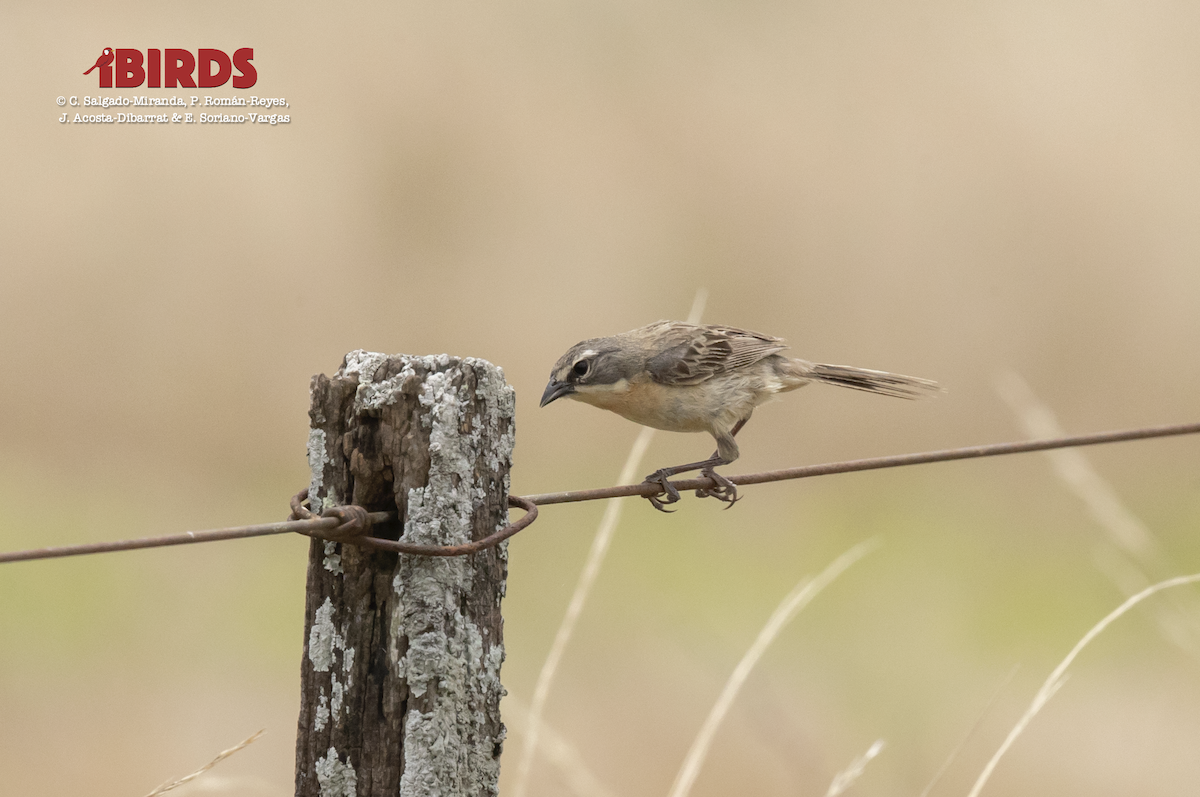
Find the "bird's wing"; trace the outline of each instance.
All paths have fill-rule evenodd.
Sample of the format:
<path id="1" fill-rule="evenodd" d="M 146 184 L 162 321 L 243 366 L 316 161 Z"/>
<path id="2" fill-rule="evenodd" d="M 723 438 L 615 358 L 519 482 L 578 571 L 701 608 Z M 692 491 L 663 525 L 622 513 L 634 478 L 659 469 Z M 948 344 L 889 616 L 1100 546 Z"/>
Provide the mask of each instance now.
<path id="1" fill-rule="evenodd" d="M 787 348 L 782 339 L 736 328 L 721 326 L 698 326 L 676 322 L 663 325 L 660 335 L 660 349 L 649 358 L 647 367 L 652 379 L 659 383 L 673 385 L 693 385 L 707 380 L 718 374 L 748 366 Z"/>

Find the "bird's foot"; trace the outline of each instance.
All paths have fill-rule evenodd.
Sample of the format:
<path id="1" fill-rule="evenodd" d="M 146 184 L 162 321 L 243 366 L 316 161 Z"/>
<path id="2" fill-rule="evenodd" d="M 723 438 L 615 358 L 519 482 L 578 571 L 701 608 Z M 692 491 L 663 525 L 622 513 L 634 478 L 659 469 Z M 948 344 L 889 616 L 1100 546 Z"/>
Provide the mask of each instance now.
<path id="1" fill-rule="evenodd" d="M 645 496 L 657 510 L 667 513 L 672 513 L 676 510 L 669 509 L 665 506 L 682 500 L 680 494 L 676 488 L 668 479 L 671 474 L 668 469 L 662 469 L 651 474 L 645 478 L 644 483 L 657 484 L 663 489 L 660 493 Z"/>
<path id="2" fill-rule="evenodd" d="M 729 508 L 740 499 L 736 487 L 728 478 L 717 473 L 711 467 L 701 470 L 700 476 L 710 478 L 717 486 L 710 488 L 700 488 L 695 491 L 698 497 L 712 497 L 727 504 L 725 510 Z"/>

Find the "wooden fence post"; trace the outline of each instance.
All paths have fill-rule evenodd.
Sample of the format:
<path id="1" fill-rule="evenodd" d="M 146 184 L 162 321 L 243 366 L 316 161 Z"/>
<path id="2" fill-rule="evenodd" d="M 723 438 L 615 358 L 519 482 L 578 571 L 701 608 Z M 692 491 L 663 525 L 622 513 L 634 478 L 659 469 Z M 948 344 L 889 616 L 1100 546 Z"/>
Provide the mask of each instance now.
<path id="1" fill-rule="evenodd" d="M 507 569 L 506 544 L 467 557 L 441 558 L 402 555 L 314 539 L 310 546 L 296 767 L 297 797 L 416 797 L 420 795 L 496 795 L 504 727 L 499 719 L 503 654 L 501 605 Z M 355 503 L 372 511 L 398 509 L 405 542 L 458 545 L 488 535 L 507 523 L 507 498 L 514 433 L 514 394 L 499 368 L 483 360 L 444 355 L 423 357 L 354 351 L 332 378 L 317 375 L 312 382 L 308 453 L 312 474 L 310 497 L 313 508 Z"/>

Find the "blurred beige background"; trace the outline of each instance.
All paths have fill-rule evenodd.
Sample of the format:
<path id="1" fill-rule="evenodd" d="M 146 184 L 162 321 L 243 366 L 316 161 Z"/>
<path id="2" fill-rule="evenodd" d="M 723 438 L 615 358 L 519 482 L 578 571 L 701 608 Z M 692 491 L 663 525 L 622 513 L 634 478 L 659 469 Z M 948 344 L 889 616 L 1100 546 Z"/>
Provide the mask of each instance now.
<path id="1" fill-rule="evenodd" d="M 637 432 L 627 421 L 572 403 L 536 408 L 551 363 L 575 341 L 686 314 L 697 286 L 711 290 L 706 319 L 788 337 L 798 356 L 938 378 L 950 393 L 916 405 L 816 386 L 761 409 L 739 439 L 744 455 L 731 472 L 1013 439 L 1022 433 L 992 384 L 1000 369 L 1020 371 L 1071 433 L 1200 419 L 1200 16 L 1194 3 L 533 2 L 517 3 L 255 4 L 48 3 L 0 8 L 0 43 L 10 66 L 0 91 L 0 380 L 0 549 L 112 539 L 278 519 L 306 477 L 307 381 L 353 349 L 480 356 L 502 365 L 519 398 L 513 490 L 520 494 L 611 483 Z M 857 541 L 878 535 L 884 546 L 841 578 L 787 629 L 749 679 L 692 793 L 814 796 L 878 737 L 889 744 L 854 788 L 858 795 L 917 795 L 976 722 L 979 726 L 932 794 L 964 794 L 1055 663 L 1123 596 L 1094 562 L 1102 531 L 1038 454 L 748 488 L 733 511 L 690 498 L 673 517 L 632 501 L 546 711 L 613 795 L 663 795 L 722 683 L 781 597 Z M 277 538 L 0 567 L 0 790 L 7 794 L 141 795 L 265 726 L 268 735 L 178 794 L 290 795 L 307 541 Z M 985 794 L 1186 795 L 1200 782 L 1200 662 L 1164 641 L 1146 610 L 1121 619 L 1079 659 L 1068 682 L 999 767 Z M 60 125 L 55 97 L 99 93 L 85 70 L 103 47 L 255 48 L 256 95 L 288 98 L 289 126 Z M 511 545 L 504 681 L 526 703 L 603 508 L 595 504 L 553 508 Z M 1087 456 L 1163 543 L 1163 576 L 1200 571 L 1200 440 L 1188 438 L 1095 448 Z M 707 437 L 658 435 L 644 470 L 708 455 Z M 567 794 L 566 779 L 542 760 L 533 774 L 533 795 Z M 512 724 L 501 789 L 510 788 L 523 737 Z M 987 703 L 1015 664 L 1022 667 L 988 710 Z"/>

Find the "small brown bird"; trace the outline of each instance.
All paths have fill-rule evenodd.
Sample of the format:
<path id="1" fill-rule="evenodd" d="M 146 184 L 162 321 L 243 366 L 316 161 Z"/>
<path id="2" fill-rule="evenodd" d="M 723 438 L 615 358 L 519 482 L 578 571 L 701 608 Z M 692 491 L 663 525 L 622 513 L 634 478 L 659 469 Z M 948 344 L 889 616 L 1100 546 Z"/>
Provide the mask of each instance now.
<path id="1" fill-rule="evenodd" d="M 779 393 L 791 391 L 815 381 L 912 400 L 941 390 L 933 381 L 879 371 L 815 363 L 781 355 L 788 347 L 782 339 L 732 327 L 661 321 L 615 336 L 585 340 L 572 347 L 556 362 L 539 406 L 567 397 L 606 409 L 642 425 L 674 432 L 709 432 L 717 442 L 717 451 L 707 460 L 661 469 L 645 478 L 662 487 L 662 494 L 647 497 L 658 510 L 681 499 L 677 489 L 667 480 L 672 476 L 697 469 L 717 484 L 715 488 L 697 490 L 697 495 L 714 497 L 731 505 L 738 499 L 735 485 L 712 469 L 735 461 L 740 454 L 734 438 L 758 406 Z"/>
<path id="2" fill-rule="evenodd" d="M 85 76 L 96 68 L 106 66 L 112 62 L 114 57 L 114 53 L 112 48 L 104 48 L 102 53 L 93 66 L 83 73 Z"/>

